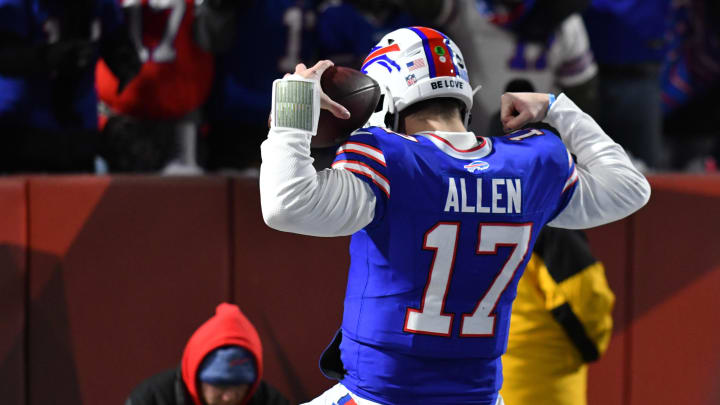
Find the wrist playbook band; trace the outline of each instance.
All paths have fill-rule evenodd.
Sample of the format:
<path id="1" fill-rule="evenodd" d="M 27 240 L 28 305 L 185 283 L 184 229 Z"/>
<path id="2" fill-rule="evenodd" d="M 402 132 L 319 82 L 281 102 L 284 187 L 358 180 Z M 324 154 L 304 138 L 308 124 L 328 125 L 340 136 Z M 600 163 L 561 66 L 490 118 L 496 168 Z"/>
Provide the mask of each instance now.
<path id="1" fill-rule="evenodd" d="M 320 109 L 319 93 L 315 88 L 318 84 L 314 81 L 302 78 L 296 75 L 293 75 L 284 79 L 278 79 L 273 82 L 271 122 L 272 127 L 283 127 L 296 129 L 310 132 L 316 134 Z"/>

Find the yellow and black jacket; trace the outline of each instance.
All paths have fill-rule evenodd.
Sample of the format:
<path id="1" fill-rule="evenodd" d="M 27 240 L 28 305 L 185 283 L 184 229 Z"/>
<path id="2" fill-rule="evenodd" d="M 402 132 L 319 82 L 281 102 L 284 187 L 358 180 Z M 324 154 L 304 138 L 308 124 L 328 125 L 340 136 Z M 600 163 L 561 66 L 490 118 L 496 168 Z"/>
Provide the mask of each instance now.
<path id="1" fill-rule="evenodd" d="M 612 330 L 612 311 L 614 296 L 608 285 L 602 264 L 593 257 L 584 234 L 578 231 L 546 227 L 540 234 L 525 272 L 519 282 L 517 296 L 513 304 L 507 353 L 503 356 L 504 382 L 501 392 L 507 405 L 531 404 L 536 405 L 586 405 L 587 373 L 587 363 L 597 360 L 607 350 Z"/>

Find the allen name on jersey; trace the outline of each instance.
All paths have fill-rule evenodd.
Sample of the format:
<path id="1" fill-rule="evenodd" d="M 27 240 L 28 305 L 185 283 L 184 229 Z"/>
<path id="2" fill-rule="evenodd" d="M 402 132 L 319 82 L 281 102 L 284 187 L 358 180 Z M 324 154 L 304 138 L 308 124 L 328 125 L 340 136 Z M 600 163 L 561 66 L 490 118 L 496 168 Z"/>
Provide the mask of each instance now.
<path id="1" fill-rule="evenodd" d="M 486 190 L 483 190 L 483 178 L 470 179 L 449 177 L 447 196 L 444 211 L 449 212 L 507 214 L 520 214 L 522 210 L 522 184 L 520 178 L 499 178 L 485 179 Z M 485 162 L 478 161 L 471 164 L 481 164 Z"/>

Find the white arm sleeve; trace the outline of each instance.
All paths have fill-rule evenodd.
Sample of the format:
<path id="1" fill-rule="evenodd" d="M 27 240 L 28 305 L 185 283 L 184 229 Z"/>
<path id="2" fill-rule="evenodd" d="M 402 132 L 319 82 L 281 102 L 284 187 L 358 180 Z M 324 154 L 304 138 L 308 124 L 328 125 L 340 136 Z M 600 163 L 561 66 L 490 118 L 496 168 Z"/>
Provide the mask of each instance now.
<path id="1" fill-rule="evenodd" d="M 621 219 L 633 213 L 646 204 L 650 196 L 650 186 L 646 179 L 633 165 L 622 147 L 613 141 L 590 116 L 581 111 L 569 98 L 562 93 L 551 107 L 544 121 L 556 128 L 569 151 L 577 157 L 576 169 L 578 174 L 578 183 L 572 197 L 565 209 L 547 225 L 557 227 L 575 229 L 590 228 Z"/>
<path id="2" fill-rule="evenodd" d="M 293 129 L 273 127 L 269 132 L 268 137 L 261 146 L 262 162 L 260 172 L 260 190 L 262 214 L 267 225 L 277 230 L 315 236 L 341 236 L 353 234 L 370 223 L 373 219 L 376 200 L 375 196 L 368 184 L 359 179 L 349 171 L 337 169 L 326 169 L 317 173 L 312 165 L 313 160 L 310 156 L 311 132 Z"/>

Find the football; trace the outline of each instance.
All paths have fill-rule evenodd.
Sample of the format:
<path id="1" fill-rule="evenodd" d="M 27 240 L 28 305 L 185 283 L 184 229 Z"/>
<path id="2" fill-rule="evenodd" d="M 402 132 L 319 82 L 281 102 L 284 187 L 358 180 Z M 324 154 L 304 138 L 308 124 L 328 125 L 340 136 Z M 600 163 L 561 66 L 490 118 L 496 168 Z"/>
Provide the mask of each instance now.
<path id="1" fill-rule="evenodd" d="M 334 117 L 328 110 L 321 110 L 318 126 L 317 135 L 312 138 L 311 146 L 317 148 L 329 147 L 337 145 L 347 139 L 352 132 L 365 124 L 375 109 L 379 101 L 381 93 L 380 88 L 375 80 L 359 71 L 351 68 L 339 66 L 334 66 L 327 69 L 322 75 L 320 84 L 324 92 L 333 100 L 344 106 L 351 113 L 351 117 L 346 120 Z"/>

